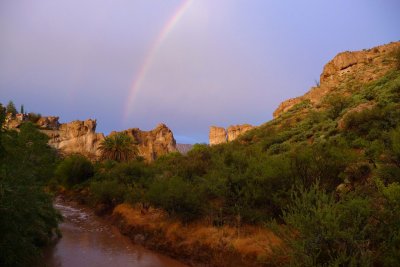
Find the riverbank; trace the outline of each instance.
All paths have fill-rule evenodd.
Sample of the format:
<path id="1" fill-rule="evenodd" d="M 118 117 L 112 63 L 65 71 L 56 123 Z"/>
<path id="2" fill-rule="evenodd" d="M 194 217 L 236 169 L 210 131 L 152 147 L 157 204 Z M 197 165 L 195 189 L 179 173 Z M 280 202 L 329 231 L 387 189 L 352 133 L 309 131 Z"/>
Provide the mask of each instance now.
<path id="1" fill-rule="evenodd" d="M 163 210 L 152 208 L 145 209 L 140 205 L 133 206 L 127 203 L 123 203 L 113 207 L 102 205 L 91 207 L 99 217 L 117 227 L 122 234 L 127 236 L 135 243 L 164 254 L 193 266 L 210 266 L 221 267 L 240 266 L 245 267 L 268 266 L 276 266 L 278 260 L 273 258 L 273 248 L 278 247 L 281 242 L 272 232 L 265 228 L 260 226 L 243 225 L 236 227 L 226 225 L 218 227 L 205 220 L 200 220 L 187 224 L 171 217 Z M 87 205 L 88 193 L 85 189 L 78 191 L 61 191 L 60 195 L 69 200 L 73 200 Z"/>
<path id="2" fill-rule="evenodd" d="M 252 226 L 232 227 L 228 226 L 216 227 L 201 221 L 184 225 L 179 221 L 169 218 L 166 213 L 161 210 L 151 208 L 145 212 L 138 206 L 135 207 L 128 204 L 120 204 L 114 208 L 111 218 L 112 223 L 118 227 L 124 235 L 129 236 L 134 242 L 139 243 L 151 249 L 163 252 L 173 257 L 184 261 L 194 266 L 219 266 L 223 267 L 234 266 L 266 266 L 268 262 L 271 262 L 272 251 L 273 247 L 280 244 L 280 240 L 271 232 L 264 228 Z"/>
<path id="3" fill-rule="evenodd" d="M 62 235 L 61 239 L 54 240 L 54 242 L 44 250 L 42 259 L 38 262 L 36 266 L 44 267 L 86 267 L 90 266 L 103 267 L 124 267 L 128 266 L 143 267 L 188 267 L 188 266 L 171 258 L 133 243 L 128 237 L 121 234 L 118 228 L 112 225 L 109 220 L 96 216 L 91 208 L 78 204 L 74 201 L 67 201 L 57 197 L 54 202 L 54 207 L 63 215 L 63 221 L 59 226 Z"/>

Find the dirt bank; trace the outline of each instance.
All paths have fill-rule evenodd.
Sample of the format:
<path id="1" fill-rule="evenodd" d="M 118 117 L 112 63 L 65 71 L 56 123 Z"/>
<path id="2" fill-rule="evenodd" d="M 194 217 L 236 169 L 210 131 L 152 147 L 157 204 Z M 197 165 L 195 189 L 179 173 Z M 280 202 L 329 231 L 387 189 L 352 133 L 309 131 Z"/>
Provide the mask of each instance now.
<path id="1" fill-rule="evenodd" d="M 138 206 L 134 207 L 128 204 L 121 204 L 115 207 L 110 218 L 113 224 L 117 226 L 122 233 L 130 237 L 134 242 L 139 243 L 151 249 L 157 250 L 195 266 L 268 266 L 272 265 L 271 257 L 272 253 L 271 248 L 281 243 L 276 236 L 265 228 L 250 226 L 243 226 L 239 228 L 226 226 L 220 227 L 216 227 L 203 222 L 198 222 L 185 225 L 178 221 L 168 217 L 166 213 L 160 210 L 151 208 L 145 212 Z"/>

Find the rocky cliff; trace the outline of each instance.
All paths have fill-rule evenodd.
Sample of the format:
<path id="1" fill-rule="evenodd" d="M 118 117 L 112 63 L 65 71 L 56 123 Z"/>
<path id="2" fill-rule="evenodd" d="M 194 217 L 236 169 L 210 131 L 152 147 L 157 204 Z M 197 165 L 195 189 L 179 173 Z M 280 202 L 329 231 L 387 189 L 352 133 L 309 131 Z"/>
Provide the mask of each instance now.
<path id="1" fill-rule="evenodd" d="M 366 50 L 351 52 L 348 51 L 340 53 L 324 66 L 320 79 L 319 85 L 311 88 L 311 90 L 301 97 L 293 98 L 282 102 L 273 114 L 275 119 L 296 105 L 305 100 L 309 100 L 312 106 L 318 108 L 318 106 L 322 104 L 325 96 L 334 91 L 338 93 L 345 90 L 341 90 L 340 86 L 344 84 L 350 84 L 354 82 L 361 84 L 376 80 L 384 75 L 388 70 L 392 69 L 395 62 L 389 59 L 391 54 L 395 51 L 400 48 L 400 42 L 394 42 L 389 44 L 380 46 Z M 349 93 L 348 91 L 344 93 Z"/>
<path id="2" fill-rule="evenodd" d="M 230 126 L 226 129 L 222 127 L 212 126 L 210 127 L 209 136 L 209 144 L 211 145 L 215 145 L 229 142 L 234 140 L 241 135 L 250 130 L 254 128 L 254 126 L 248 124 L 245 124 L 241 125 L 234 125 Z"/>
<path id="3" fill-rule="evenodd" d="M 41 131 L 49 136 L 49 145 L 57 149 L 63 154 L 69 154 L 78 153 L 86 156 L 92 159 L 97 159 L 102 154 L 98 147 L 105 138 L 104 133 L 96 133 L 97 120 L 92 120 L 80 121 L 78 120 L 67 123 L 59 123 L 59 117 L 50 116 L 48 117 L 41 117 L 36 123 Z M 147 160 L 152 161 L 160 156 L 168 153 L 177 151 L 176 144 L 172 131 L 164 124 L 159 124 L 156 128 L 150 131 L 142 131 L 137 128 L 130 129 L 123 131 L 134 138 L 137 143 L 139 150 L 139 154 Z M 10 114 L 7 118 L 5 126 L 10 129 L 18 129 L 23 122 L 29 120 L 24 114 L 18 114 L 14 118 Z M 115 133 L 114 131 L 110 135 Z"/>
<path id="4" fill-rule="evenodd" d="M 93 159 L 98 158 L 101 154 L 98 148 L 100 144 L 105 138 L 102 133 L 96 133 L 96 120 L 92 120 L 80 121 L 76 120 L 69 123 L 59 124 L 58 121 L 58 117 L 43 117 L 37 122 L 42 129 L 41 131 L 49 136 L 49 144 L 64 154 L 69 154 L 78 153 Z"/>
<path id="5" fill-rule="evenodd" d="M 176 146 L 176 142 L 173 135 L 172 131 L 164 124 L 159 124 L 156 128 L 150 131 L 143 131 L 137 128 L 134 128 L 122 131 L 123 132 L 134 138 L 134 139 L 138 144 L 139 154 L 147 160 L 152 161 L 159 157 L 168 153 L 175 152 L 177 151 Z M 117 132 L 113 132 L 109 135 L 115 134 Z"/>

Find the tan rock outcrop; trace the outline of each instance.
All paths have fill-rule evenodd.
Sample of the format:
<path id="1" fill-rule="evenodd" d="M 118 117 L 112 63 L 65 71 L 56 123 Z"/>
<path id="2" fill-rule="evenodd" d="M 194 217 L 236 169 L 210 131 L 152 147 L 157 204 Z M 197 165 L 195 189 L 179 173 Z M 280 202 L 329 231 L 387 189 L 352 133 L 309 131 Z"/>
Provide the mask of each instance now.
<path id="1" fill-rule="evenodd" d="M 229 126 L 227 129 L 227 141 L 229 142 L 234 140 L 241 135 L 250 130 L 254 128 L 254 126 L 248 124 L 245 124 L 241 125 L 237 125 Z"/>
<path id="2" fill-rule="evenodd" d="M 93 159 L 98 158 L 101 154 L 98 148 L 100 144 L 105 138 L 102 133 L 96 133 L 96 120 L 92 120 L 80 121 L 76 120 L 69 123 L 59 124 L 58 121 L 58 117 L 46 117 L 39 123 L 43 123 L 48 129 L 42 129 L 41 131 L 49 136 L 49 144 L 64 154 L 69 154 L 78 153 Z M 47 124 L 48 121 L 51 124 Z M 60 125 L 57 128 L 56 125 Z"/>
<path id="3" fill-rule="evenodd" d="M 225 143 L 227 142 L 227 133 L 224 127 L 211 126 L 209 132 L 209 144 L 211 145 L 215 145 Z"/>
<path id="4" fill-rule="evenodd" d="M 59 117 L 51 116 L 47 116 L 49 117 L 40 117 L 38 121 L 36 123 L 40 128 L 56 130 L 58 130 L 60 126 L 59 119 Z"/>
<path id="5" fill-rule="evenodd" d="M 50 116 L 48 117 L 41 117 L 36 123 L 41 131 L 49 136 L 49 145 L 59 150 L 64 155 L 78 153 L 86 156 L 92 159 L 98 159 L 101 155 L 99 148 L 101 143 L 105 138 L 104 133 L 96 133 L 97 120 L 92 120 L 80 121 L 78 120 L 67 123 L 59 123 L 59 117 Z M 149 161 L 153 161 L 160 156 L 172 152 L 177 152 L 176 143 L 172 131 L 164 124 L 159 124 L 156 128 L 150 131 L 142 131 L 137 128 L 130 129 L 123 131 L 134 138 L 137 143 L 139 150 L 139 154 Z M 5 126 L 10 129 L 18 129 L 23 121 L 18 116 L 14 117 L 10 115 Z M 117 133 L 113 132 L 110 135 Z"/>
<path id="6" fill-rule="evenodd" d="M 254 128 L 254 126 L 248 124 L 244 124 L 242 125 L 234 125 L 230 126 L 226 129 L 222 127 L 212 126 L 210 127 L 209 136 L 209 143 L 210 145 L 214 145 L 226 143 L 234 140 L 246 132 Z"/>
<path id="7" fill-rule="evenodd" d="M 351 52 L 348 51 L 340 53 L 324 66 L 323 72 L 320 76 L 320 86 L 312 87 L 311 90 L 301 97 L 293 98 L 282 102 L 272 115 L 276 118 L 290 109 L 297 104 L 305 100 L 310 100 L 311 105 L 316 106 L 320 105 L 326 95 L 334 91 L 340 93 L 340 84 L 347 84 L 354 80 L 362 84 L 373 81 L 384 75 L 387 71 L 391 70 L 396 63 L 391 55 L 395 50 L 400 49 L 400 42 L 395 42 L 366 50 Z"/>
<path id="8" fill-rule="evenodd" d="M 161 156 L 173 152 L 177 152 L 176 146 L 176 142 L 173 135 L 172 131 L 164 124 L 159 124 L 155 129 L 148 131 L 143 131 L 137 128 L 134 128 L 122 131 L 123 132 L 133 137 L 138 144 L 139 154 L 143 157 L 148 161 L 152 161 Z M 117 132 L 113 132 L 109 135 L 115 134 Z"/>

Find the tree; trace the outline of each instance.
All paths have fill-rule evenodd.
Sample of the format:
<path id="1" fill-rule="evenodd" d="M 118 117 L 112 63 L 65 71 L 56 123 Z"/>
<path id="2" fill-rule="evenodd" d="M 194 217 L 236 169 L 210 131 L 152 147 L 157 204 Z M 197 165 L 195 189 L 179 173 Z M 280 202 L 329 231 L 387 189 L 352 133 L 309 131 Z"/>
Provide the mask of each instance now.
<path id="1" fill-rule="evenodd" d="M 53 207 L 51 196 L 43 190 L 43 186 L 53 176 L 54 164 L 56 157 L 55 151 L 47 145 L 48 137 L 44 134 L 38 131 L 34 125 L 27 123 L 20 126 L 20 131 L 8 131 L 0 128 L 0 145 L 2 152 L 0 152 L 0 266 L 8 267 L 31 266 L 41 254 L 40 248 L 49 243 L 61 217 Z"/>
<path id="2" fill-rule="evenodd" d="M 24 109 L 24 105 L 21 105 L 20 109 L 20 113 L 23 114 L 25 113 Z"/>
<path id="3" fill-rule="evenodd" d="M 133 138 L 124 133 L 117 133 L 112 135 L 105 138 L 100 145 L 99 149 L 101 150 L 102 154 L 102 159 L 106 159 L 118 161 L 118 162 L 130 160 L 138 156 L 138 149 L 135 143 Z"/>
<path id="4" fill-rule="evenodd" d="M 64 159 L 57 167 L 55 173 L 57 177 L 61 179 L 64 184 L 70 187 L 83 182 L 92 177 L 94 173 L 94 169 L 92 163 L 85 157 L 81 155 L 77 154 L 76 155 L 72 155 Z"/>
<path id="5" fill-rule="evenodd" d="M 14 103 L 12 102 L 14 101 L 9 101 L 9 103 L 7 105 L 6 109 L 6 113 L 10 113 L 15 116 L 17 113 L 17 111 Z"/>

